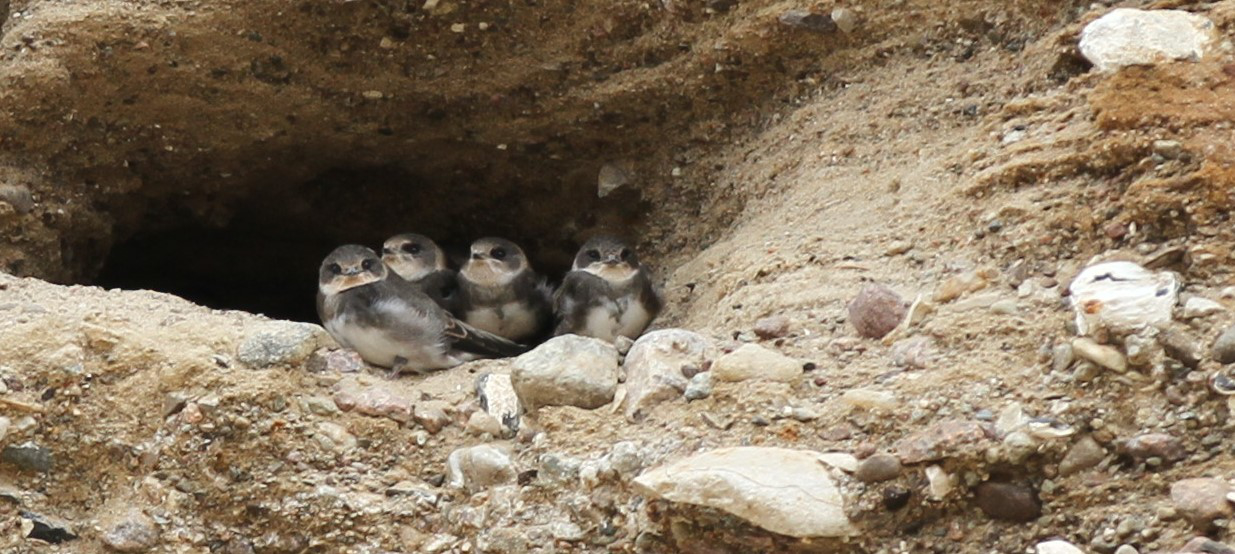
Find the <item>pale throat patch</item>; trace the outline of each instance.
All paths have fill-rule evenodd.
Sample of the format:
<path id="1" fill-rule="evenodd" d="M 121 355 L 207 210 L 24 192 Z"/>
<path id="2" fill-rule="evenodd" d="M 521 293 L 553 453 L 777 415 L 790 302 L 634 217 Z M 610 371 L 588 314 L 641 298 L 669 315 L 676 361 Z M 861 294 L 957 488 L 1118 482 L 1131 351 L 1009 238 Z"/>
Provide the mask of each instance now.
<path id="1" fill-rule="evenodd" d="M 406 258 L 402 256 L 395 255 L 383 258 L 384 262 L 401 277 L 406 280 L 411 281 L 419 280 L 429 274 L 433 269 L 420 262 L 419 260 Z"/>
<path id="2" fill-rule="evenodd" d="M 469 260 L 461 272 L 467 279 L 477 284 L 485 286 L 493 286 L 506 285 L 515 278 L 518 273 L 519 269 L 511 270 L 501 263 L 495 260 Z"/>
<path id="3" fill-rule="evenodd" d="M 371 273 L 366 272 L 358 275 L 348 276 L 336 276 L 328 282 L 319 284 L 319 290 L 327 296 L 341 293 L 347 290 L 379 281 L 380 277 Z"/>
<path id="4" fill-rule="evenodd" d="M 607 281 L 615 283 L 621 283 L 630 280 L 637 274 L 637 270 L 628 264 L 624 263 L 614 265 L 610 265 L 599 263 L 587 265 L 583 270 L 599 277 Z"/>

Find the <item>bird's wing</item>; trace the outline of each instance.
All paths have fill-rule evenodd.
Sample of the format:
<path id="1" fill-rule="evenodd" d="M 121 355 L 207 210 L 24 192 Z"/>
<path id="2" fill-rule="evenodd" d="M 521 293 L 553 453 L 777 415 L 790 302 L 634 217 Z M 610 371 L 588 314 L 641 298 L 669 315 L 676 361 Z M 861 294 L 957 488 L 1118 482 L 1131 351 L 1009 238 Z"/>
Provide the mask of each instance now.
<path id="1" fill-rule="evenodd" d="M 528 351 L 529 347 L 513 342 L 501 337 L 470 326 L 448 315 L 447 317 L 444 334 L 452 343 L 452 348 L 462 351 L 488 357 L 505 357 L 516 356 Z"/>

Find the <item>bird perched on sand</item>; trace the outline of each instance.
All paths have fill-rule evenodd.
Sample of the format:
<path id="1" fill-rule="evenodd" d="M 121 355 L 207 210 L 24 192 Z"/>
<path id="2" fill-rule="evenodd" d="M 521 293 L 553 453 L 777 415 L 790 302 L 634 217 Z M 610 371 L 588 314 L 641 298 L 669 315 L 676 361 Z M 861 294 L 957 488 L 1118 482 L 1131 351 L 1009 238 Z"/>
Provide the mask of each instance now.
<path id="1" fill-rule="evenodd" d="M 456 313 L 468 324 L 511 340 L 521 342 L 532 340 L 545 333 L 552 320 L 551 303 L 552 290 L 544 280 L 535 273 L 522 249 L 509 240 L 491 237 L 477 240 L 471 245 L 469 258 L 457 275 L 459 287 L 459 307 Z"/>
<path id="2" fill-rule="evenodd" d="M 456 319 L 417 288 L 390 271 L 372 249 L 358 245 L 344 245 L 331 252 L 320 265 L 317 310 L 324 327 L 341 345 L 353 349 L 368 363 L 391 369 L 392 376 L 404 372 L 424 373 L 451 367 L 476 358 L 513 356 L 526 351 L 526 347 L 472 327 Z"/>
<path id="3" fill-rule="evenodd" d="M 446 310 L 453 312 L 457 306 L 457 285 L 455 272 L 448 268 L 446 255 L 434 241 L 423 235 L 411 233 L 407 233 L 394 236 L 385 241 L 382 251 L 382 261 L 399 276 L 418 288 Z"/>
<path id="4" fill-rule="evenodd" d="M 601 339 L 612 342 L 619 336 L 635 339 L 641 334 L 660 311 L 662 303 L 653 286 L 649 270 L 640 265 L 635 251 L 620 239 L 610 236 L 600 236 L 587 241 L 578 252 L 571 271 L 567 273 L 554 298 L 554 312 L 557 319 L 555 335 L 572 333 Z"/>

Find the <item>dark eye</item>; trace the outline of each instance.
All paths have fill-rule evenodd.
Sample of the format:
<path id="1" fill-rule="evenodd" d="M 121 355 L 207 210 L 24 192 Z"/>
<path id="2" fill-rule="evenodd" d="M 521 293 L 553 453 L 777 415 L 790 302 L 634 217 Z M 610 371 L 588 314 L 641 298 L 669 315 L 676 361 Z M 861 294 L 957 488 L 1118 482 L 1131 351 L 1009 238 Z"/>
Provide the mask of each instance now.
<path id="1" fill-rule="evenodd" d="M 419 253 L 423 250 L 420 245 L 416 243 L 407 243 L 402 246 L 402 250 L 407 253 L 415 255 Z"/>
<path id="2" fill-rule="evenodd" d="M 374 260 L 370 259 L 365 259 L 362 263 L 362 269 L 366 271 L 372 270 L 374 266 Z"/>
<path id="3" fill-rule="evenodd" d="M 625 248 L 623 248 L 620 253 L 620 258 L 623 260 L 627 260 L 630 258 L 631 254 L 630 250 Z"/>
<path id="4" fill-rule="evenodd" d="M 333 263 L 328 266 L 328 268 L 331 272 L 335 274 L 339 274 L 343 271 L 340 265 L 336 263 Z"/>
<path id="5" fill-rule="evenodd" d="M 591 260 L 600 260 L 601 256 L 599 251 L 595 249 L 586 251 L 588 256 Z"/>
<path id="6" fill-rule="evenodd" d="M 490 256 L 495 259 L 500 260 L 505 259 L 507 253 L 505 249 L 501 248 L 495 248 L 490 251 Z"/>

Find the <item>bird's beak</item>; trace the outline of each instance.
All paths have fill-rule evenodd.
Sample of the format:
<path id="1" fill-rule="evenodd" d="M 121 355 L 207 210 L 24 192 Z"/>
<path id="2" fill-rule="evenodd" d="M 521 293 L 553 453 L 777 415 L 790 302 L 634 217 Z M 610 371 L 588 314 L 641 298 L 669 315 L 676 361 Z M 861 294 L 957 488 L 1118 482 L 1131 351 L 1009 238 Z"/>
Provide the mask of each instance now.
<path id="1" fill-rule="evenodd" d="M 609 257 L 603 262 L 607 265 L 611 266 L 619 264 L 621 262 L 620 258 L 614 257 Z"/>
<path id="2" fill-rule="evenodd" d="M 471 255 L 471 259 L 478 260 L 480 260 L 484 258 L 482 254 L 478 252 L 472 252 Z"/>

